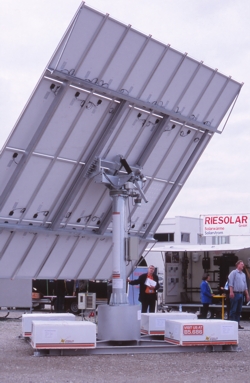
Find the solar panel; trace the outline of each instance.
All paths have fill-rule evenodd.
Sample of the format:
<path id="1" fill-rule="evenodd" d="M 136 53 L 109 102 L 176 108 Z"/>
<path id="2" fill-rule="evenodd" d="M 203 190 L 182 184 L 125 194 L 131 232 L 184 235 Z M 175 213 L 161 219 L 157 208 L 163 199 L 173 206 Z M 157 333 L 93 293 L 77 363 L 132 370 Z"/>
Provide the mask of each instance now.
<path id="1" fill-rule="evenodd" d="M 138 259 L 152 239 L 155 232 L 214 134 L 222 132 L 243 85 L 234 80 L 172 48 L 140 32 L 82 4 L 67 30 L 23 111 L 1 153 L 0 162 L 0 278 L 33 278 L 110 279 L 112 274 L 112 203 L 109 189 L 104 181 L 112 182 L 127 175 L 126 164 L 136 173 L 140 171 L 146 181 L 143 185 L 141 206 L 129 197 L 127 224 L 128 236 L 139 238 Z M 137 261 L 133 260 L 128 264 L 128 270 Z"/>

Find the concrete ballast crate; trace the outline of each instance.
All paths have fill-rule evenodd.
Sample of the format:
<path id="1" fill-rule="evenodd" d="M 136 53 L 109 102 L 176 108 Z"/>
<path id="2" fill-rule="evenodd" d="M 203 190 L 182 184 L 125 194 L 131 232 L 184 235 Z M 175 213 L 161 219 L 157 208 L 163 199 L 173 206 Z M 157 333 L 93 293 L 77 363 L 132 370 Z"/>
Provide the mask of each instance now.
<path id="1" fill-rule="evenodd" d="M 45 321 L 65 320 L 70 321 L 75 321 L 75 315 L 70 313 L 35 313 L 31 314 L 23 314 L 22 317 L 22 336 L 25 337 L 29 337 L 31 336 L 32 328 L 32 321 L 40 320 Z"/>
<path id="2" fill-rule="evenodd" d="M 164 340 L 172 344 L 180 345 L 184 346 L 211 345 L 238 345 L 238 323 L 233 321 L 223 320 L 214 320 L 216 319 L 208 320 L 170 320 L 165 322 L 165 331 Z"/>
<path id="3" fill-rule="evenodd" d="M 164 335 L 165 333 L 165 321 L 167 320 L 184 319 L 197 319 L 197 315 L 193 313 L 178 312 L 176 311 L 177 312 L 165 313 L 142 313 L 141 316 L 141 332 L 142 334 L 153 335 Z"/>
<path id="4" fill-rule="evenodd" d="M 33 321 L 32 324 L 33 325 L 31 339 L 31 346 L 35 349 L 87 349 L 96 347 L 96 326 L 94 323 L 86 321 L 50 321 L 52 322 L 44 321 Z"/>

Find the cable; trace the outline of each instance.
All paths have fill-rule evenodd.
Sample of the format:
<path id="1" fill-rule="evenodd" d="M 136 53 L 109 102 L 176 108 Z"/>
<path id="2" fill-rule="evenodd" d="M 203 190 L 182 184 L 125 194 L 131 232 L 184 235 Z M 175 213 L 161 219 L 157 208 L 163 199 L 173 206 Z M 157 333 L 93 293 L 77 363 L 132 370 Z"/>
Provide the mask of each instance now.
<path id="1" fill-rule="evenodd" d="M 104 87 L 108 88 L 109 86 L 110 85 L 103 80 L 100 80 L 100 82 L 98 78 L 94 78 L 91 80 L 86 78 L 86 79 L 83 80 L 97 85 L 98 85 L 102 87 Z"/>
<path id="2" fill-rule="evenodd" d="M 92 107 L 96 107 L 102 103 L 102 101 L 100 98 L 95 105 L 92 101 L 88 101 L 87 106 L 86 104 L 86 109 L 89 109 L 87 110 L 94 108 Z M 78 99 L 79 95 L 80 97 L 80 93 L 78 90 L 75 94 L 75 96 L 76 100 L 80 102 L 80 106 L 83 107 L 85 105 L 86 101 L 87 100 L 82 99 Z"/>
<path id="3" fill-rule="evenodd" d="M 63 73 L 67 73 L 65 74 L 72 75 L 72 77 L 75 73 L 75 69 L 67 70 L 68 69 L 64 69 L 60 71 Z"/>
<path id="4" fill-rule="evenodd" d="M 170 129 L 165 129 L 165 131 L 171 131 L 171 130 L 175 129 L 176 125 L 174 123 Z"/>
<path id="5" fill-rule="evenodd" d="M 50 86 L 50 88 L 51 92 L 55 95 L 57 95 L 58 92 L 61 86 L 59 85 L 55 85 L 53 82 Z"/>
<path id="6" fill-rule="evenodd" d="M 131 212 L 129 200 L 128 198 L 128 205 L 129 219 L 130 220 L 128 230 L 129 231 L 132 227 Z"/>
<path id="7" fill-rule="evenodd" d="M 191 132 L 190 128 L 186 133 L 186 135 L 184 131 L 181 131 L 180 134 L 181 137 L 185 137 L 191 133 Z"/>
<path id="8" fill-rule="evenodd" d="M 17 159 L 18 153 L 16 152 L 12 155 L 13 161 L 15 164 L 18 164 L 15 160 L 16 157 Z"/>
<path id="9" fill-rule="evenodd" d="M 125 89 L 121 89 L 120 92 L 124 94 L 129 94 L 129 91 Z"/>
<path id="10" fill-rule="evenodd" d="M 148 119 L 141 119 L 139 118 L 143 115 L 140 113 L 138 113 L 137 118 L 140 121 L 142 121 L 142 127 L 146 126 L 150 126 L 150 125 L 154 126 L 159 123 L 159 119 L 156 119 L 155 122 L 149 121 L 146 120 Z"/>
<path id="11" fill-rule="evenodd" d="M 151 103 L 153 104 L 151 105 L 163 106 L 163 101 L 155 101 Z"/>
<path id="12" fill-rule="evenodd" d="M 108 89 L 109 85 L 110 84 L 103 82 L 105 81 L 101 80 L 98 85 L 102 86 L 103 87 L 107 87 Z"/>

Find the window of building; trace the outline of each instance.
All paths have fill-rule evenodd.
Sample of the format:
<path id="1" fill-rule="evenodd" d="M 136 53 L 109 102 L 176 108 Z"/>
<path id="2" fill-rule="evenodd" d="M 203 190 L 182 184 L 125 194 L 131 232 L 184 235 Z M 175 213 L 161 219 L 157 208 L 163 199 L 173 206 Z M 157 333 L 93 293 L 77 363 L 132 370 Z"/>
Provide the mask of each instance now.
<path id="1" fill-rule="evenodd" d="M 158 241 L 159 242 L 174 242 L 174 233 L 157 233 L 154 235 L 154 239 Z"/>
<path id="2" fill-rule="evenodd" d="M 190 242 L 190 234 L 188 233 L 181 233 L 181 242 Z"/>
<path id="3" fill-rule="evenodd" d="M 230 236 L 218 236 L 216 237 L 212 237 L 212 243 L 213 245 L 228 244 L 230 243 Z"/>

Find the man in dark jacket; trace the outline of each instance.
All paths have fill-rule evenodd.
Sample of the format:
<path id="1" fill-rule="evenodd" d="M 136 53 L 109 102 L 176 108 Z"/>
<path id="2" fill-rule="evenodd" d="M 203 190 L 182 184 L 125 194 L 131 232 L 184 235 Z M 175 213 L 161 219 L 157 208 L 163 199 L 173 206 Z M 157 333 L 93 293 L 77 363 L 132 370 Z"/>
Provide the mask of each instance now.
<path id="1" fill-rule="evenodd" d="M 155 303 L 157 298 L 157 294 L 156 293 L 160 286 L 159 284 L 158 277 L 154 272 L 155 271 L 155 267 L 151 264 L 148 268 L 148 272 L 139 276 L 139 278 L 135 280 L 130 280 L 128 279 L 129 284 L 132 285 L 140 285 L 139 301 L 141 302 L 142 306 L 141 312 L 146 313 L 148 308 L 149 308 L 149 312 L 155 312 Z"/>
<path id="2" fill-rule="evenodd" d="M 210 305 L 212 302 L 213 293 L 209 284 L 210 276 L 208 273 L 204 273 L 202 278 L 202 282 L 200 286 L 201 292 L 201 301 L 203 305 L 202 312 L 200 318 L 202 319 L 206 319 L 209 307 L 209 303 Z"/>

